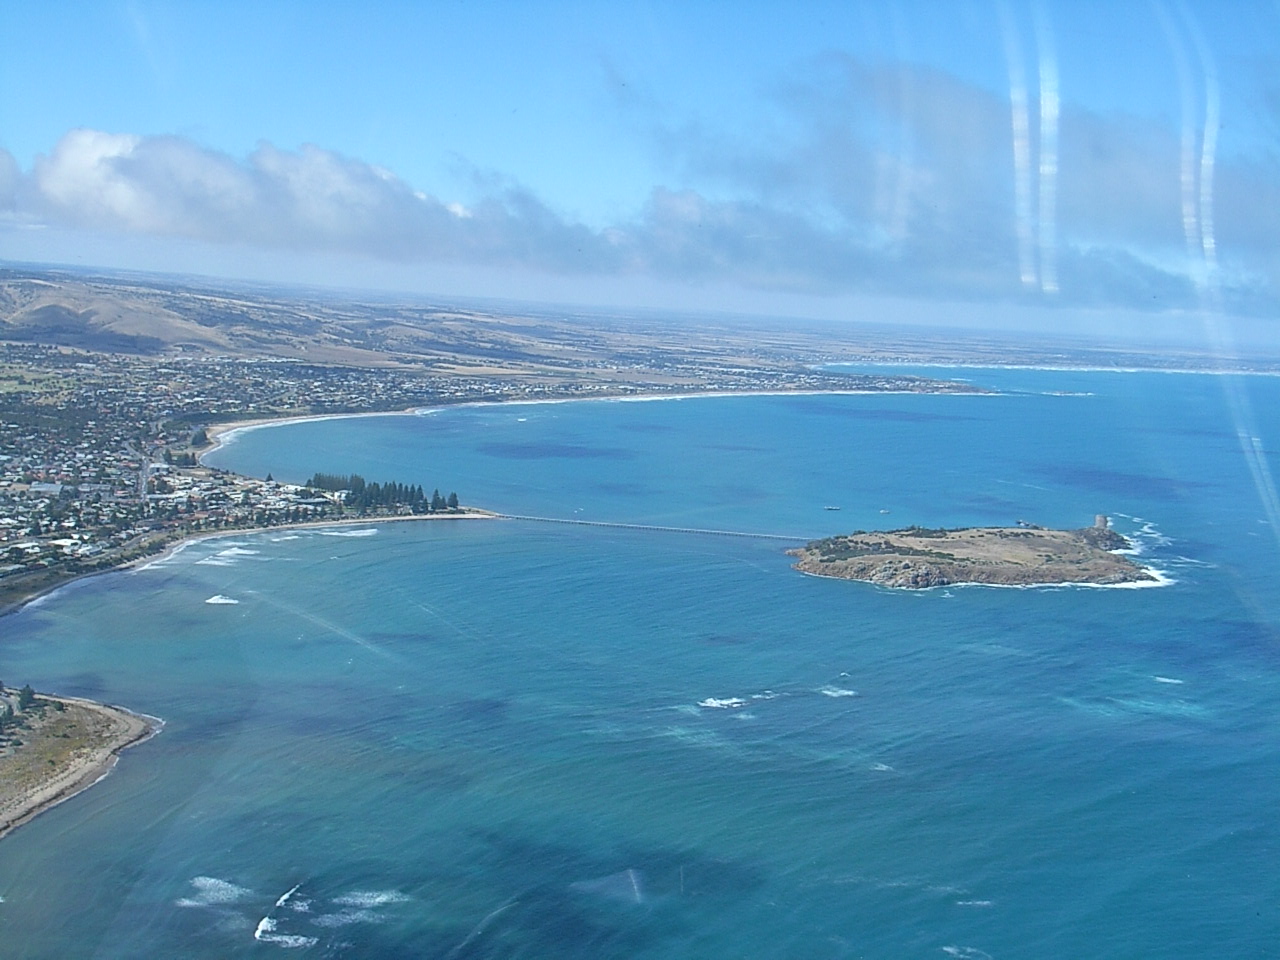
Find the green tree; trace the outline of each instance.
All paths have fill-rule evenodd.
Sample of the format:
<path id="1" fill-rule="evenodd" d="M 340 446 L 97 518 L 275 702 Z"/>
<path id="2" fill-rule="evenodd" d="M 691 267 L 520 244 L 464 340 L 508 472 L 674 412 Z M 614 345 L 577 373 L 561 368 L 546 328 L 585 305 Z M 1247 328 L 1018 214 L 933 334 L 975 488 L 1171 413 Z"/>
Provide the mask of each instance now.
<path id="1" fill-rule="evenodd" d="M 458 498 L 456 492 L 451 492 L 448 496 L 447 501 L 447 505 L 449 509 L 455 510 L 458 508 L 459 504 Z"/>
<path id="2" fill-rule="evenodd" d="M 18 707 L 20 711 L 25 711 L 31 706 L 35 699 L 35 695 L 34 691 L 28 683 L 20 689 L 18 696 Z"/>

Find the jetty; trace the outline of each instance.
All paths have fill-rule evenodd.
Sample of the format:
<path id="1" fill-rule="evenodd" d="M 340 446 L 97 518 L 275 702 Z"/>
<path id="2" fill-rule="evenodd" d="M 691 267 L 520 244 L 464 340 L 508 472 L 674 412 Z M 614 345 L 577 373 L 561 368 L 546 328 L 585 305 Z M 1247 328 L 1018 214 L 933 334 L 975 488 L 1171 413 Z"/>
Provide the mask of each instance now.
<path id="1" fill-rule="evenodd" d="M 810 541 L 812 537 L 747 531 L 633 523 L 525 515 L 503 514 L 499 513 L 494 515 L 502 519 L 632 530 L 671 533 L 746 538 L 782 541 L 792 543 L 804 543 Z"/>

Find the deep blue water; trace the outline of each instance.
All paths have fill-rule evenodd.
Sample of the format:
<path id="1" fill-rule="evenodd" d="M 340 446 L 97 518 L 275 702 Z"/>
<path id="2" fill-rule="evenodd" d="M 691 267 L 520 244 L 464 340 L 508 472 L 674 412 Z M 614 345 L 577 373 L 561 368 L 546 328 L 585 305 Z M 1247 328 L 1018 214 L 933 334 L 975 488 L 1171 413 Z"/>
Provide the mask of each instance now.
<path id="1" fill-rule="evenodd" d="M 1106 512 L 1176 584 L 1158 589 L 967 589 L 904 593 L 796 574 L 776 541 L 499 521 L 396 523 L 199 541 L 161 565 L 81 581 L 0 622 L 0 676 L 165 717 L 164 733 L 127 754 L 110 778 L 0 842 L 0 943 L 5 957 L 607 957 L 1130 958 L 1273 956 L 1280 937 L 1280 587 L 1273 477 L 1280 473 L 1280 379 L 988 370 L 961 372 L 1008 395 L 762 397 L 462 408 L 415 416 L 334 420 L 249 431 L 209 458 L 215 465 L 297 481 L 320 469 L 457 490 L 464 501 L 508 512 L 814 536 L 860 528 L 1031 522 L 1073 526 Z M 739 709 L 698 706 L 709 698 L 746 700 Z"/>

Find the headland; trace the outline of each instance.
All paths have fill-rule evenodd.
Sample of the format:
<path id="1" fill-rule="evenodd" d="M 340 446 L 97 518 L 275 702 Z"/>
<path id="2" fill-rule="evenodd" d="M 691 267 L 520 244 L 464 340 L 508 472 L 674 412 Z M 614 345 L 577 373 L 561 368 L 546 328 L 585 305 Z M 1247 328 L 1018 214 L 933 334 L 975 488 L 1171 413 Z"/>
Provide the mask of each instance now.
<path id="1" fill-rule="evenodd" d="M 148 738 L 159 730 L 163 722 L 116 707 L 75 698 L 35 694 L 28 687 L 21 691 L 0 689 L 0 706 L 5 718 L 0 733 L 0 837 L 44 811 L 92 786 L 111 770 L 123 750 Z"/>

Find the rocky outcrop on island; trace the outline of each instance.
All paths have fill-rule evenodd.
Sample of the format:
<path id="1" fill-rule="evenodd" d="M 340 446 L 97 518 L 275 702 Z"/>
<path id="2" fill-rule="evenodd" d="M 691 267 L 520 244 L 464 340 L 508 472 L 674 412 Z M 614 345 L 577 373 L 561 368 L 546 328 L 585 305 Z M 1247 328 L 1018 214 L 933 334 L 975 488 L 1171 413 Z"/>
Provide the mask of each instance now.
<path id="1" fill-rule="evenodd" d="M 919 589 L 960 584 L 1016 585 L 1023 586 L 1068 583 L 1110 585 L 1159 581 L 1152 572 L 1116 551 L 1130 547 L 1128 540 L 1108 527 L 1105 517 L 1099 517 L 1094 527 L 1076 530 L 1053 530 L 1026 524 L 1015 527 L 936 529 L 916 527 L 884 532 L 859 532 L 817 540 L 788 553 L 798 558 L 794 568 L 810 574 L 865 581 L 893 588 Z"/>

